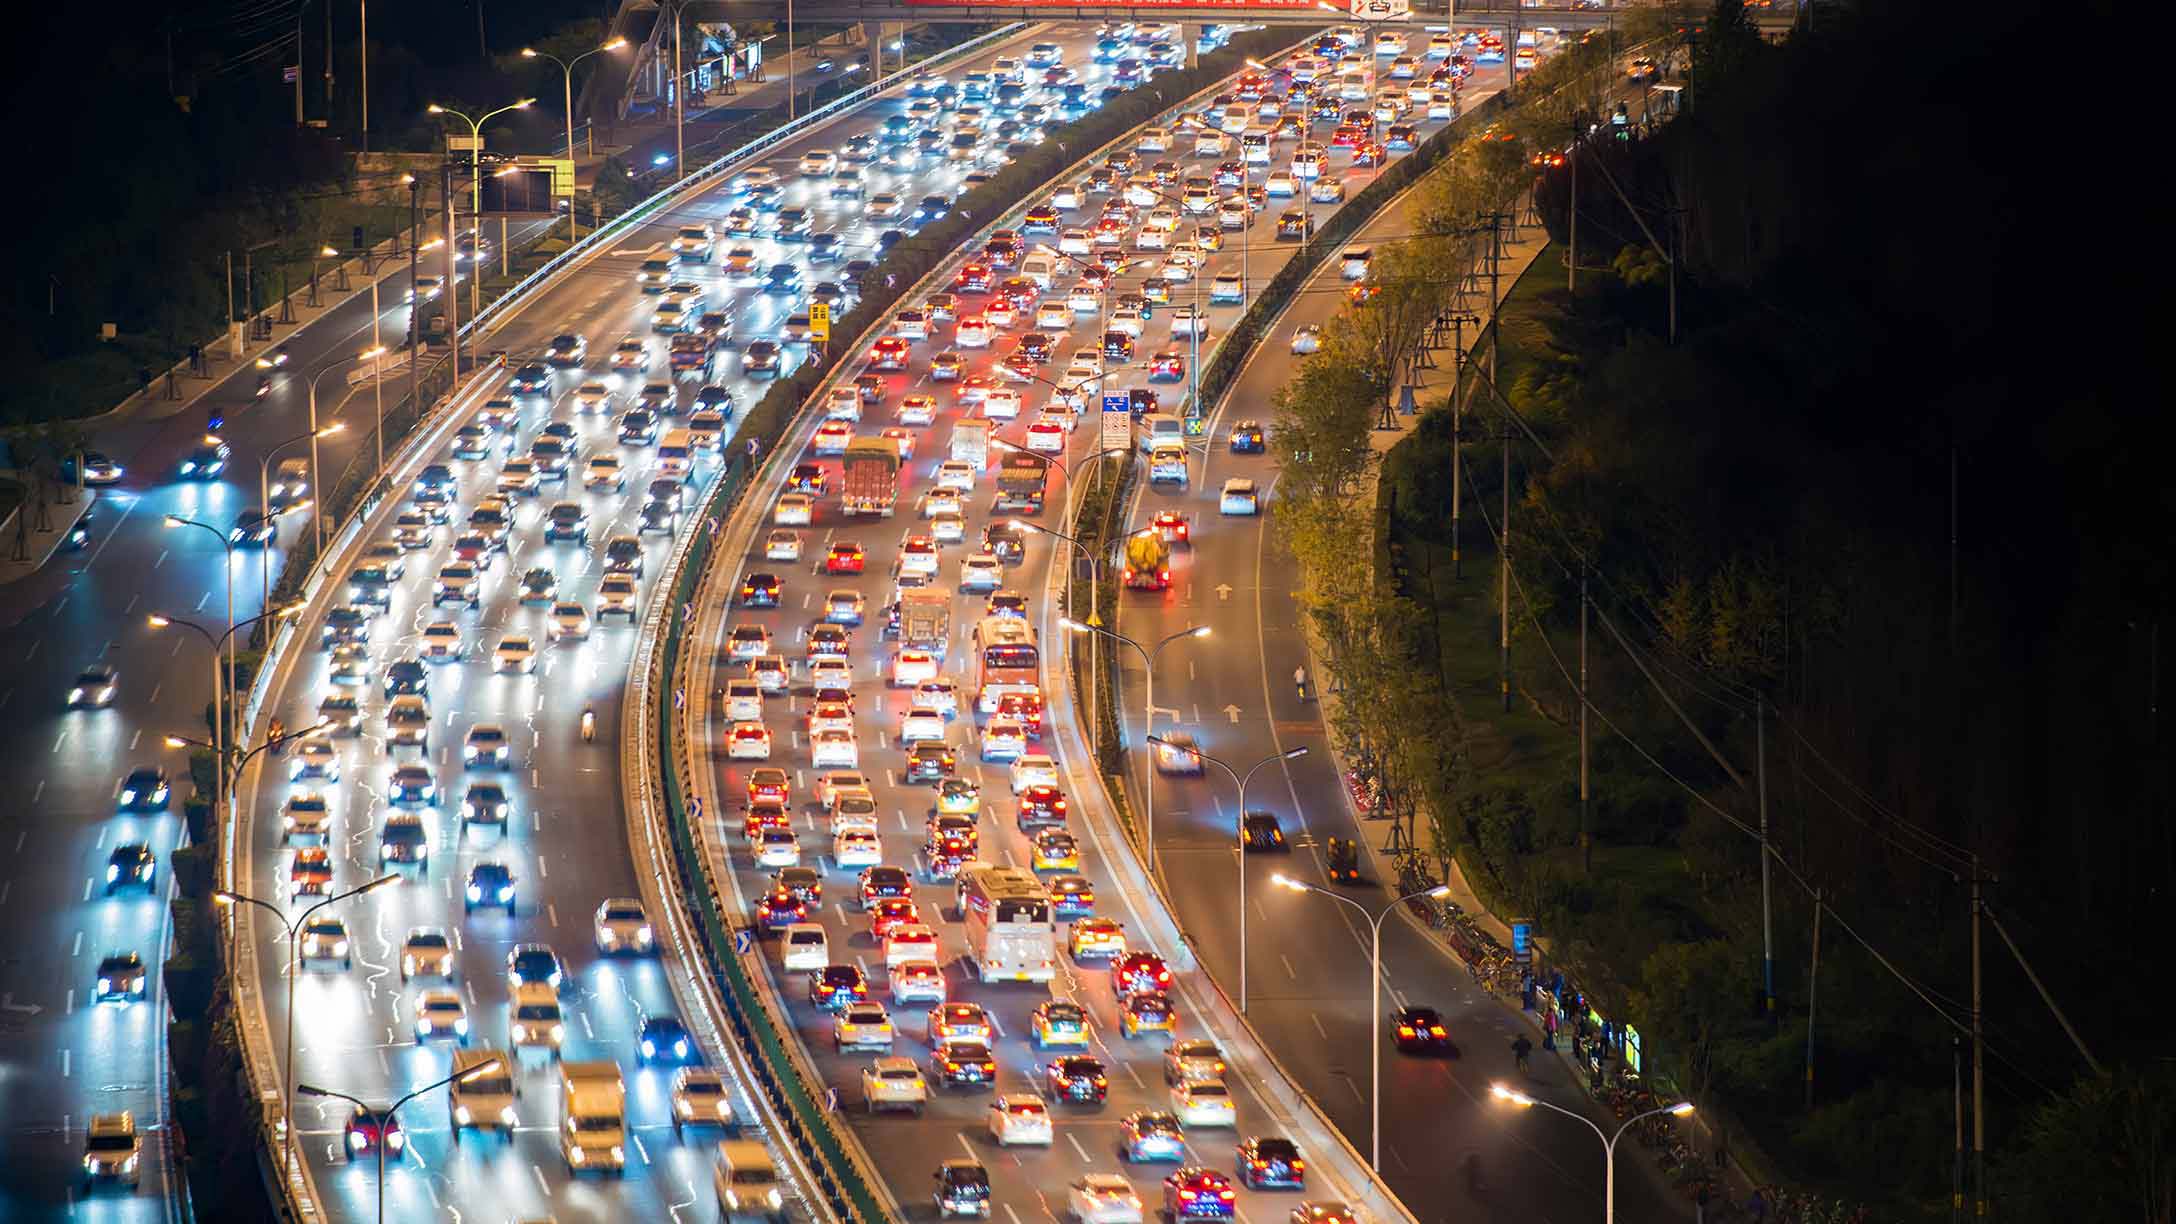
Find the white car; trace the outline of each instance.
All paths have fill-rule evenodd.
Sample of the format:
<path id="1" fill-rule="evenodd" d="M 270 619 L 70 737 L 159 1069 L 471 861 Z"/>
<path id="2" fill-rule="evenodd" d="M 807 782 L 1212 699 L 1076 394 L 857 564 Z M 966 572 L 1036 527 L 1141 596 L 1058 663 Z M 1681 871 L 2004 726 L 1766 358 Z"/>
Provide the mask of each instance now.
<path id="1" fill-rule="evenodd" d="M 553 606 L 548 623 L 548 635 L 551 640 L 585 640 L 589 637 L 591 620 L 587 611 L 580 603 L 562 602 Z"/>
<path id="2" fill-rule="evenodd" d="M 1142 1224 L 1144 1218 L 1142 1201 L 1125 1178 L 1110 1174 L 1090 1174 L 1070 1184 L 1067 1199 L 1073 1219 L 1081 1224 Z"/>
<path id="3" fill-rule="evenodd" d="M 941 741 L 945 738 L 945 718 L 941 712 L 931 707 L 916 705 L 902 717 L 897 737 L 902 746 L 926 740 Z"/>
<path id="4" fill-rule="evenodd" d="M 1297 194 L 1298 186 L 1295 176 L 1288 170 L 1278 170 L 1270 173 L 1264 180 L 1264 189 L 1267 195 L 1273 197 L 1290 197 Z"/>
<path id="5" fill-rule="evenodd" d="M 1164 250 L 1168 244 L 1168 231 L 1144 226 L 1136 235 L 1133 243 L 1135 250 Z"/>
<path id="6" fill-rule="evenodd" d="M 946 997 L 945 980 L 941 969 L 932 959 L 916 962 L 904 962 L 888 967 L 889 987 L 894 1002 L 903 1004 L 913 1002 L 943 1003 Z"/>
<path id="7" fill-rule="evenodd" d="M 903 202 L 898 195 L 886 192 L 878 194 L 869 198 L 864 207 L 866 215 L 875 218 L 890 218 L 900 214 L 904 206 Z"/>
<path id="8" fill-rule="evenodd" d="M 1141 130 L 1136 143 L 1136 151 L 1142 153 L 1168 153 L 1170 140 L 1168 132 L 1163 127 L 1148 127 Z"/>
<path id="9" fill-rule="evenodd" d="M 1205 310 L 1197 310 L 1191 302 L 1173 309 L 1170 334 L 1174 338 L 1201 336 L 1206 338 L 1208 321 Z"/>
<path id="10" fill-rule="evenodd" d="M 780 561 L 796 561 L 802 556 L 802 539 L 798 532 L 787 530 L 774 530 L 766 537 L 765 556 L 767 560 Z"/>
<path id="11" fill-rule="evenodd" d="M 760 723 L 743 722 L 735 725 L 728 739 L 728 758 L 735 760 L 766 760 L 770 759 L 771 739 L 768 729 Z"/>
<path id="12" fill-rule="evenodd" d="M 863 828 L 848 828 L 835 833 L 833 841 L 832 856 L 835 867 L 844 870 L 880 865 L 883 861 L 880 837 L 877 833 Z"/>
<path id="13" fill-rule="evenodd" d="M 991 420 L 1014 420 L 1019 416 L 1022 408 L 1022 398 L 1018 391 L 1006 389 L 990 391 L 983 401 L 983 415 Z"/>
<path id="14" fill-rule="evenodd" d="M 845 659 L 833 657 L 815 659 L 809 664 L 808 675 L 812 686 L 816 688 L 851 688 L 853 684 L 852 664 Z M 847 767 L 853 767 L 850 761 Z"/>
<path id="15" fill-rule="evenodd" d="M 640 900 L 635 898 L 608 898 L 598 905 L 593 922 L 595 943 L 600 953 L 648 953 L 655 950 L 654 932 Z"/>
<path id="16" fill-rule="evenodd" d="M 460 659 L 464 650 L 462 636 L 459 626 L 449 621 L 438 621 L 427 626 L 421 635 L 422 655 L 427 660 L 448 662 Z"/>
<path id="17" fill-rule="evenodd" d="M 416 1000 L 414 1030 L 419 1041 L 435 1038 L 451 1038 L 466 1046 L 470 1028 L 461 996 L 452 990 L 436 989 L 423 992 Z"/>
<path id="18" fill-rule="evenodd" d="M 1014 760 L 1009 769 L 1009 779 L 1012 791 L 1017 796 L 1032 787 L 1040 785 L 1055 787 L 1059 785 L 1059 772 L 1052 757 L 1042 753 L 1026 753 Z"/>
<path id="19" fill-rule="evenodd" d="M 835 1052 L 871 1048 L 889 1052 L 893 1048 L 895 1032 L 891 1019 L 881 1004 L 866 1001 L 849 1003 L 833 1020 Z"/>
<path id="20" fill-rule="evenodd" d="M 1137 340 L 1141 338 L 1145 330 L 1146 323 L 1144 317 L 1139 310 L 1131 308 L 1122 308 L 1112 313 L 1107 325 L 1109 330 L 1122 332 Z"/>
<path id="21" fill-rule="evenodd" d="M 901 426 L 927 426 L 933 423 L 936 404 L 935 397 L 927 395 L 909 395 L 902 398 L 896 412 L 896 419 Z"/>
<path id="22" fill-rule="evenodd" d="M 773 521 L 776 526 L 796 525 L 807 526 L 813 522 L 814 498 L 808 494 L 799 492 L 787 492 L 780 497 L 773 514 Z"/>
<path id="23" fill-rule="evenodd" d="M 1194 1081 L 1190 1080 L 1173 1086 L 1170 1093 L 1173 1110 L 1187 1129 L 1202 1126 L 1225 1127 L 1236 1126 L 1235 1107 L 1229 1090 L 1221 1080 Z"/>
<path id="24" fill-rule="evenodd" d="M 936 483 L 940 486 L 971 493 L 976 482 L 977 470 L 971 463 L 963 460 L 947 460 L 940 465 L 936 475 Z"/>
<path id="25" fill-rule="evenodd" d="M 1028 450 L 1044 453 L 1062 453 L 1065 449 L 1068 427 L 1066 417 L 1044 414 L 1029 425 L 1023 444 Z"/>
<path id="26" fill-rule="evenodd" d="M 837 155 L 830 149 L 814 149 L 804 154 L 800 160 L 799 169 L 803 175 L 814 177 L 827 177 L 834 173 L 838 164 Z"/>
<path id="27" fill-rule="evenodd" d="M 1050 300 L 1041 303 L 1037 306 L 1033 324 L 1036 328 L 1062 332 L 1070 330 L 1074 322 L 1073 313 L 1066 301 Z"/>
<path id="28" fill-rule="evenodd" d="M 494 652 L 494 671 L 500 673 L 527 674 L 533 673 L 535 665 L 535 644 L 533 638 L 525 634 L 510 634 L 503 638 Z"/>
<path id="29" fill-rule="evenodd" d="M 926 1107 L 929 1095 L 927 1082 L 917 1064 L 910 1058 L 891 1056 L 879 1058 L 861 1072 L 861 1083 L 865 1106 L 870 1113 L 896 1109 L 908 1110 L 919 1116 Z"/>
<path id="30" fill-rule="evenodd" d="M 1093 289 L 1076 286 L 1068 291 L 1065 304 L 1074 315 L 1094 314 L 1099 312 L 1101 305 L 1101 294 Z"/>
<path id="31" fill-rule="evenodd" d="M 825 419 L 858 422 L 862 419 L 862 406 L 859 390 L 852 386 L 838 386 L 830 389 L 826 396 L 825 407 Z"/>
<path id="32" fill-rule="evenodd" d="M 592 457 L 585 467 L 583 479 L 584 488 L 591 491 L 606 490 L 617 492 L 624 491 L 626 481 L 624 467 L 616 455 L 606 454 Z"/>
<path id="33" fill-rule="evenodd" d="M 909 962 L 936 962 L 939 942 L 934 929 L 923 923 L 903 923 L 890 928 L 883 941 L 884 958 L 887 969 Z"/>
<path id="34" fill-rule="evenodd" d="M 1026 750 L 1025 728 L 1019 719 L 1005 716 L 997 716 L 990 719 L 983 730 L 979 752 L 980 758 L 986 762 L 1010 761 L 1019 758 Z"/>
<path id="35" fill-rule="evenodd" d="M 798 866 L 801 862 L 801 849 L 797 835 L 792 829 L 767 828 L 760 830 L 753 850 L 756 863 L 759 867 L 778 868 Z"/>
<path id="36" fill-rule="evenodd" d="M 923 495 L 919 507 L 921 518 L 928 519 L 944 513 L 961 514 L 965 508 L 964 498 L 958 490 L 945 487 L 938 487 Z"/>
<path id="37" fill-rule="evenodd" d="M 1258 499 L 1255 482 L 1251 479 L 1234 477 L 1225 481 L 1219 496 L 1219 514 L 1230 516 L 1252 516 L 1258 513 Z"/>
<path id="38" fill-rule="evenodd" d="M 1002 1093 L 993 1098 L 987 1110 L 987 1129 L 990 1136 L 1001 1148 L 1019 1145 L 1050 1146 L 1054 1140 L 1054 1127 L 1048 1107 L 1040 1097 L 1025 1093 Z"/>
<path id="39" fill-rule="evenodd" d="M 819 769 L 832 768 L 854 769 L 858 767 L 858 748 L 853 733 L 832 728 L 813 735 L 811 747 L 812 766 Z"/>
<path id="40" fill-rule="evenodd" d="M 1092 251 L 1092 239 L 1088 230 L 1076 228 L 1063 230 L 1056 248 L 1063 253 L 1073 255 L 1089 255 Z"/>
<path id="41" fill-rule="evenodd" d="M 917 687 L 938 677 L 938 660 L 930 650 L 909 647 L 901 649 L 894 658 L 892 669 L 892 684 L 897 687 Z"/>
<path id="42" fill-rule="evenodd" d="M 1321 329 L 1319 324 L 1303 323 L 1294 328 L 1290 343 L 1290 352 L 1296 355 L 1312 354 L 1320 349 Z"/>
<path id="43" fill-rule="evenodd" d="M 994 554 L 983 553 L 965 557 L 961 563 L 958 589 L 962 592 L 985 592 L 997 590 L 1002 584 L 1003 575 L 1001 563 Z"/>
<path id="44" fill-rule="evenodd" d="M 1309 189 L 1309 200 L 1318 203 L 1332 203 L 1341 202 L 1345 197 L 1345 184 L 1341 175 L 1325 175 L 1317 178 Z"/>
<path id="45" fill-rule="evenodd" d="M 788 926 L 782 934 L 783 964 L 787 971 L 821 971 L 830 963 L 827 934 L 823 925 L 812 923 L 797 923 Z"/>
<path id="46" fill-rule="evenodd" d="M 932 517 L 930 521 L 930 535 L 940 545 L 961 543 L 965 537 L 965 519 L 958 512 L 946 512 Z"/>

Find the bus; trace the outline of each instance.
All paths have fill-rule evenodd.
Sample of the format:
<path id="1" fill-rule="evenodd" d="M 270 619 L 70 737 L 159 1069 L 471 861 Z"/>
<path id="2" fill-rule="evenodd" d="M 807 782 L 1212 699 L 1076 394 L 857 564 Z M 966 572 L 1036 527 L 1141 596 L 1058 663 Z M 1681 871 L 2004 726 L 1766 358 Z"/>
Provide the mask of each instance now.
<path id="1" fill-rule="evenodd" d="M 994 713 L 1002 697 L 1011 692 L 1039 693 L 1039 650 L 1034 629 L 1021 617 L 993 616 L 980 620 L 974 631 L 977 677 L 977 700 L 979 711 Z"/>
<path id="2" fill-rule="evenodd" d="M 958 904 L 965 924 L 969 960 L 978 968 L 982 982 L 1011 981 L 1051 982 L 1056 975 L 1055 912 L 1047 890 L 1031 871 L 1013 867 L 978 865 L 961 871 L 957 885 Z"/>

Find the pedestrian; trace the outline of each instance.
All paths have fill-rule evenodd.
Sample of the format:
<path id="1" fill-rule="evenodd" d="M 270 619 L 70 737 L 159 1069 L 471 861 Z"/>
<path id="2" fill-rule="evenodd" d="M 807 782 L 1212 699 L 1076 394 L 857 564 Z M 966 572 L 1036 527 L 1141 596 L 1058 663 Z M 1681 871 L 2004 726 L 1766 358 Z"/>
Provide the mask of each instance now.
<path id="1" fill-rule="evenodd" d="M 1529 1070 L 1529 1059 L 1533 1046 L 1524 1034 L 1520 1034 L 1511 1045 L 1511 1049 L 1514 1055 L 1515 1065 L 1518 1070 L 1525 1072 Z"/>
<path id="2" fill-rule="evenodd" d="M 1590 1092 L 1598 1096 L 1604 1091 L 1604 1079 L 1601 1061 L 1597 1057 L 1590 1068 Z"/>
<path id="3" fill-rule="evenodd" d="M 1711 1199 L 1711 1186 L 1703 1181 L 1698 1188 L 1695 1199 L 1696 1207 L 1696 1224 L 1704 1224 L 1705 1214 Z"/>

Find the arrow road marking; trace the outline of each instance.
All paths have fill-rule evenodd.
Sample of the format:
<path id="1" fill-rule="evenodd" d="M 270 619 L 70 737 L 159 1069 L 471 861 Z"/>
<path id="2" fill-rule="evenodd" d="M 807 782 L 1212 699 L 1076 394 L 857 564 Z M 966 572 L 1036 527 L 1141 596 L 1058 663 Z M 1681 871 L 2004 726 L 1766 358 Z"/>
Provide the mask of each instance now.
<path id="1" fill-rule="evenodd" d="M 1227 601 L 1234 588 L 1227 584 L 1220 583 L 1214 588 L 1220 602 Z"/>
<path id="2" fill-rule="evenodd" d="M 1233 724 L 1237 724 L 1239 720 L 1240 710 L 1236 705 L 1228 705 L 1223 708 L 1228 717 L 1229 721 Z"/>

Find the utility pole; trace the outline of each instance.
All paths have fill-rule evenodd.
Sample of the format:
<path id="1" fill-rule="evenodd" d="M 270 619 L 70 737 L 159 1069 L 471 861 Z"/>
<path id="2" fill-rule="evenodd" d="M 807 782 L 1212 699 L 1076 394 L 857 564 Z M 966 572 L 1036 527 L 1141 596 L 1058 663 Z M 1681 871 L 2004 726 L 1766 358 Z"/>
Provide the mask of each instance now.
<path id="1" fill-rule="evenodd" d="M 1772 1024 L 1776 1021 L 1772 919 L 1772 899 L 1771 882 L 1772 872 L 1769 818 L 1765 780 L 1765 699 L 1756 697 L 1756 786 L 1759 818 L 1761 867 L 1763 952 L 1763 999 L 1764 1013 Z"/>
<path id="2" fill-rule="evenodd" d="M 1805 1078 L 1805 1107 L 1810 1113 L 1813 1103 L 1814 1075 L 1814 1041 L 1821 925 L 1824 906 L 1824 891 L 1817 886 L 1814 899 L 1815 908 L 1812 941 L 1812 958 L 1808 981 L 1808 1003 Z"/>
<path id="3" fill-rule="evenodd" d="M 1567 292 L 1576 293 L 1576 273 L 1578 265 L 1577 230 L 1578 200 L 1578 183 L 1577 168 L 1582 146 L 1579 124 L 1575 121 L 1573 125 L 1574 143 L 1569 157 L 1570 199 L 1568 208 L 1569 224 L 1569 250 L 1567 260 Z"/>
<path id="4" fill-rule="evenodd" d="M 673 21 L 673 53 L 674 71 L 672 87 L 676 149 L 674 174 L 677 178 L 686 174 L 684 151 L 684 114 L 685 82 L 681 75 L 682 31 L 684 24 L 684 3 L 673 6 L 670 10 Z"/>
<path id="5" fill-rule="evenodd" d="M 442 204 L 445 211 L 445 278 L 444 291 L 448 334 L 454 360 L 453 373 L 456 383 L 461 372 L 459 331 L 456 255 L 457 250 L 455 204 L 452 188 L 452 170 L 451 159 L 442 160 L 441 188 Z M 413 407 L 420 417 L 422 406 L 418 401 Z M 470 155 L 475 156 L 477 151 L 472 150 Z"/>
<path id="6" fill-rule="evenodd" d="M 1580 581 L 1579 697 L 1580 799 L 1580 814 L 1578 839 L 1581 850 L 1583 874 L 1591 875 L 1590 768 L 1588 713 L 1589 702 L 1588 675 L 1588 608 L 1587 571 L 1583 564 Z"/>
<path id="7" fill-rule="evenodd" d="M 421 303 L 416 291 L 420 246 L 420 180 L 411 175 L 409 179 L 411 206 L 409 254 L 410 258 L 410 278 L 408 332 L 409 401 L 412 406 L 418 402 L 419 387 L 418 378 Z M 381 420 L 379 447 L 382 456 L 383 441 Z M 382 458 L 379 465 L 379 475 L 383 474 Z"/>
<path id="8" fill-rule="evenodd" d="M 1954 1138 L 1950 1216 L 1951 1224 L 1963 1224 L 1965 1197 L 1965 1172 L 1966 1162 L 1964 1128 L 1962 1054 L 1957 1037 L 1952 1036 L 1953 1086 L 1953 1128 Z"/>
<path id="9" fill-rule="evenodd" d="M 1508 627 L 1508 607 L 1511 576 L 1510 493 L 1511 482 L 1510 459 L 1511 432 L 1508 420 L 1500 429 L 1500 450 L 1502 462 L 1502 516 L 1499 534 L 1499 637 L 1500 693 L 1503 712 L 1509 713 L 1512 707 Z M 1492 318 L 1491 329 L 1493 334 L 1496 321 Z"/>
<path id="10" fill-rule="evenodd" d="M 1973 1131 L 1972 1148 L 1973 1217 L 1975 1221 L 1985 1221 L 1989 1213 L 1986 1165 L 1984 1053 L 1983 1020 L 1984 1015 L 1981 923 L 1984 906 L 1982 892 L 1983 886 L 1977 851 L 1972 856 L 1971 904 L 1972 910 L 1971 950 L 1971 1003 Z"/>
<path id="11" fill-rule="evenodd" d="M 1463 580 L 1460 536 L 1462 477 L 1462 444 L 1466 351 L 1463 342 L 1463 328 L 1467 315 L 1461 311 L 1452 315 L 1454 334 L 1454 387 L 1451 399 L 1454 415 L 1453 443 L 1451 529 L 1451 554 L 1454 581 Z"/>

